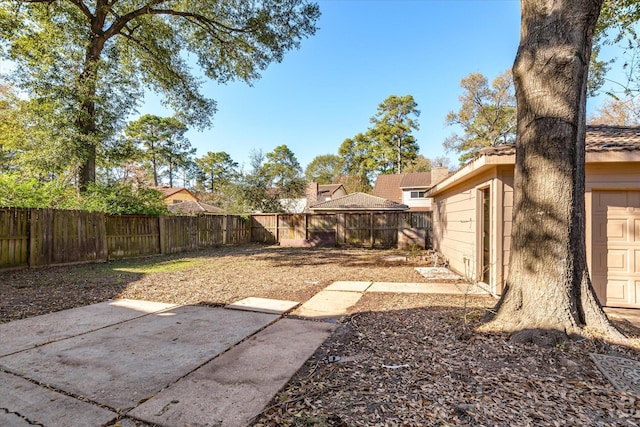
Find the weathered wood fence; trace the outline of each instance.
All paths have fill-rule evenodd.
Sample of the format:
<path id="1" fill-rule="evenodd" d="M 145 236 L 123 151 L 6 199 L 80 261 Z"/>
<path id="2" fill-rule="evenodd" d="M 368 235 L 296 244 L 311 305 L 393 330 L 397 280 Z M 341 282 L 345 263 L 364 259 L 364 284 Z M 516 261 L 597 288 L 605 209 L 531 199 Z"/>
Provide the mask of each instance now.
<path id="1" fill-rule="evenodd" d="M 412 244 L 424 247 L 429 245 L 431 222 L 431 212 L 409 213 L 367 212 L 359 213 L 301 214 L 272 214 L 173 216 L 107 215 L 100 213 L 46 209 L 26 209 L 0 208 L 0 269 L 24 268 L 173 253 L 208 248 L 222 245 L 255 242 L 270 244 L 313 246 L 333 246 L 350 245 L 381 248 L 396 247 L 405 248 Z"/>

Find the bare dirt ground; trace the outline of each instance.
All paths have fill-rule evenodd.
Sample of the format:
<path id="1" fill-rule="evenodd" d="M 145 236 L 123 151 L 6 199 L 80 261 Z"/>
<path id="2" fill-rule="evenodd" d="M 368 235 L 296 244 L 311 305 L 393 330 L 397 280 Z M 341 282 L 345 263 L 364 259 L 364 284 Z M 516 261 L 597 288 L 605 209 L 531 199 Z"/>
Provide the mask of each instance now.
<path id="1" fill-rule="evenodd" d="M 640 424 L 640 398 L 616 391 L 599 372 L 588 355 L 593 352 L 640 359 L 638 338 L 617 344 L 594 336 L 548 348 L 511 343 L 505 334 L 477 332 L 481 317 L 495 304 L 494 298 L 414 294 L 366 294 L 350 313 L 342 319 L 335 334 L 324 343 L 254 421 L 255 426 L 449 426 L 555 426 L 560 425 L 635 426 Z M 426 282 L 413 268 L 429 264 L 415 253 L 353 249 L 316 249 L 240 246 L 202 252 L 98 264 L 0 273 L 0 323 L 115 298 L 129 298 L 185 304 L 223 305 L 249 296 L 304 301 L 335 280 Z M 615 321 L 629 336 L 638 337 L 638 330 L 626 321 Z M 384 262 L 385 257 L 401 254 L 407 256 L 409 261 Z"/>

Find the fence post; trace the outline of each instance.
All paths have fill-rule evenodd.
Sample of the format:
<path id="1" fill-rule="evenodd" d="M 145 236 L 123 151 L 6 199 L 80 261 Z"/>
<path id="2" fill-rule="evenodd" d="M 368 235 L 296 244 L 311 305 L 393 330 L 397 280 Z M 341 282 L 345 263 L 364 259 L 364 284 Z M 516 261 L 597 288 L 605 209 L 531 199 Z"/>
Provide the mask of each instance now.
<path id="1" fill-rule="evenodd" d="M 165 249 L 166 241 L 166 228 L 164 218 L 163 216 L 158 216 L 159 243 L 160 251 L 161 255 L 166 253 Z"/>
<path id="2" fill-rule="evenodd" d="M 279 244 L 280 242 L 280 237 L 279 228 L 280 230 L 279 223 L 279 214 L 276 213 L 275 216 L 275 225 L 276 229 L 275 230 L 276 244 Z"/>
<path id="3" fill-rule="evenodd" d="M 226 245 L 228 241 L 228 215 L 225 214 L 223 217 L 222 228 L 222 245 Z"/>
<path id="4" fill-rule="evenodd" d="M 373 212 L 371 212 L 369 213 L 370 225 L 370 247 L 373 248 L 374 246 L 374 217 Z"/>

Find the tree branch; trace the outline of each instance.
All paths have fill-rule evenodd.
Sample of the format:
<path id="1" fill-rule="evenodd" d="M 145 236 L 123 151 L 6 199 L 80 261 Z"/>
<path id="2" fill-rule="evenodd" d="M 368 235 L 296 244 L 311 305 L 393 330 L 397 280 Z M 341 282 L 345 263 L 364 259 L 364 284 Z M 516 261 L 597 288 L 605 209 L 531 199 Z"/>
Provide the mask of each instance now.
<path id="1" fill-rule="evenodd" d="M 89 9 L 84 3 L 82 0 L 70 0 L 71 3 L 77 6 L 80 11 L 86 16 L 84 17 L 88 18 L 90 22 L 94 17 L 90 10 Z"/>

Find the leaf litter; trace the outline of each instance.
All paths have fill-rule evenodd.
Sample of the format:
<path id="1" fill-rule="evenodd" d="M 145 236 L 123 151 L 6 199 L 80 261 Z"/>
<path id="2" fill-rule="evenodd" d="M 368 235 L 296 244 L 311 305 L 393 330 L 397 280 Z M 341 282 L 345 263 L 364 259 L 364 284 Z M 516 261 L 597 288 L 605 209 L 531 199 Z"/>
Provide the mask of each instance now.
<path id="1" fill-rule="evenodd" d="M 640 360 L 638 338 L 620 345 L 595 336 L 549 348 L 508 342 L 508 335 L 475 331 L 486 311 L 496 303 L 491 297 L 409 294 L 366 294 L 347 316 L 342 318 L 335 333 L 325 342 L 253 421 L 254 426 L 507 426 L 608 425 L 640 426 L 640 397 L 617 391 L 597 370 L 588 353 L 608 354 Z M 128 298 L 182 304 L 224 305 L 249 296 L 304 301 L 337 280 L 426 282 L 413 268 L 431 264 L 426 258 L 407 257 L 407 261 L 387 262 L 384 257 L 406 254 L 399 251 L 287 248 L 245 245 L 179 255 L 87 265 L 0 273 L 0 323 L 117 298 Z M 635 338 L 640 331 L 625 320 L 616 320 L 616 325 Z M 147 426 L 125 417 L 116 423 L 122 426 Z M 169 263 L 184 268 L 154 269 L 153 264 Z"/>

